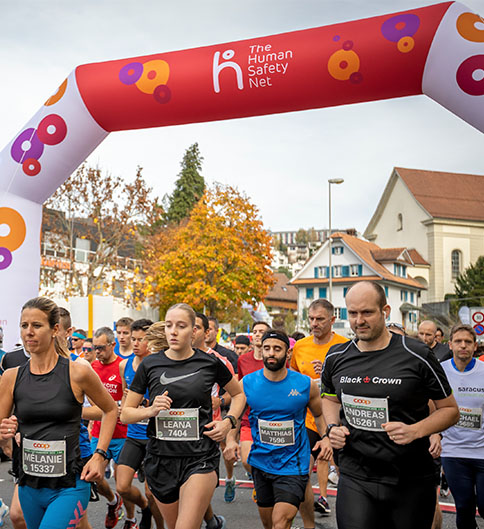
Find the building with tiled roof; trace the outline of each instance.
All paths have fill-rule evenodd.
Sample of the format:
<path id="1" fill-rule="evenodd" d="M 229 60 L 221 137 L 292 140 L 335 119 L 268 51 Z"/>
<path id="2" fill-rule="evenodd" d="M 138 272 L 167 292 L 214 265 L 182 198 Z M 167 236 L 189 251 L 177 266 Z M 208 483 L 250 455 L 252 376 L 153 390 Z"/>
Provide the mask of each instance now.
<path id="1" fill-rule="evenodd" d="M 418 307 L 420 303 L 421 292 L 425 289 L 421 284 L 408 274 L 408 269 L 415 267 L 415 262 L 406 248 L 382 248 L 375 244 L 344 233 L 332 234 L 332 302 L 336 309 L 336 321 L 334 326 L 338 333 L 349 334 L 349 327 L 344 297 L 349 287 L 357 281 L 370 280 L 378 282 L 385 290 L 389 304 L 392 308 L 390 320 L 402 324 L 411 332 L 416 331 Z M 329 299 L 329 242 L 326 242 L 308 261 L 300 272 L 291 280 L 291 284 L 298 288 L 298 323 L 301 328 L 307 319 L 307 308 L 314 299 L 321 298 Z M 414 258 L 423 261 L 421 256 L 414 250 Z"/>
<path id="2" fill-rule="evenodd" d="M 412 256 L 412 249 L 409 253 L 416 266 L 409 269 L 409 273 L 428 289 L 423 295 L 423 302 L 442 302 L 447 294 L 454 292 L 456 277 L 480 256 L 484 254 L 484 175 L 466 174 L 411 169 L 395 167 L 380 199 L 378 206 L 364 233 L 364 237 L 382 247 L 396 246 L 414 249 L 420 257 Z"/>

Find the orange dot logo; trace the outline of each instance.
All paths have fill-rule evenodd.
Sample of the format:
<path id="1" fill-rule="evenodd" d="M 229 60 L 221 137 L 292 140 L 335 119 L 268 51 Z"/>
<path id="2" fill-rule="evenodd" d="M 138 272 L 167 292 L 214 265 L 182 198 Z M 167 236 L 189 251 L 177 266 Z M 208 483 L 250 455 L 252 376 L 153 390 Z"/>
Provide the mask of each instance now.
<path id="1" fill-rule="evenodd" d="M 0 235 L 0 271 L 9 267 L 13 258 L 12 253 L 22 245 L 26 236 L 26 224 L 22 216 L 14 209 L 6 207 L 0 207 L 0 226 L 7 226 L 8 230 L 8 233 L 4 235 Z"/>
<path id="2" fill-rule="evenodd" d="M 170 69 L 168 63 L 160 59 L 147 61 L 146 63 L 134 62 L 129 63 L 122 67 L 119 73 L 119 78 L 122 83 L 128 85 L 134 85 L 143 93 L 154 96 L 155 101 L 161 104 L 168 103 L 171 98 L 171 92 L 167 84 L 170 73 Z"/>

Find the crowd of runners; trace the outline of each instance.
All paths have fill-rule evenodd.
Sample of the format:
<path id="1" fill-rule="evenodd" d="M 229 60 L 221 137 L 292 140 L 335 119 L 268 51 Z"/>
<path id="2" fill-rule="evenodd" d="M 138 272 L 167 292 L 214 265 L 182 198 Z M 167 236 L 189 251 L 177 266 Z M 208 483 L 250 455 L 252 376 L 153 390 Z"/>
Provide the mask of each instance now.
<path id="1" fill-rule="evenodd" d="M 123 525 L 123 529 L 223 529 L 231 522 L 213 511 L 211 501 L 221 473 L 225 476 L 224 499 L 228 504 L 236 500 L 235 464 L 240 461 L 254 486 L 253 497 L 264 529 L 289 529 L 299 510 L 305 529 L 317 528 L 317 518 L 331 513 L 327 499 L 328 481 L 337 486 L 336 517 L 339 529 L 440 529 L 442 522 L 438 496 L 453 493 L 457 529 L 476 529 L 476 509 L 484 515 L 484 364 L 475 356 L 478 345 L 473 327 L 459 323 L 451 329 L 447 344 L 442 343 L 443 331 L 430 321 L 421 321 L 417 337 L 408 337 L 400 324 L 391 322 L 384 290 L 376 282 L 356 282 L 346 293 L 347 312 L 354 338 L 350 340 L 333 332 L 334 306 L 324 298 L 313 301 L 308 310 L 309 337 L 299 332 L 290 337 L 280 328 L 260 321 L 253 324 L 250 336 L 237 336 L 232 349 L 217 344 L 218 321 L 180 303 L 169 308 L 162 321 L 119 319 L 114 330 L 107 326 L 96 329 L 91 339 L 83 329 L 73 327 L 69 312 L 44 297 L 27 300 L 19 316 L 22 346 L 4 355 L 0 365 L 0 447 L 11 460 L 16 483 L 10 507 L 0 501 L 0 525 L 9 512 L 14 529 L 90 529 L 88 502 L 106 498 L 105 529 Z M 316 471 L 320 494 L 314 495 L 309 474 Z M 109 485 L 112 472 L 116 489 Z M 135 475 L 143 486 L 133 483 Z"/>

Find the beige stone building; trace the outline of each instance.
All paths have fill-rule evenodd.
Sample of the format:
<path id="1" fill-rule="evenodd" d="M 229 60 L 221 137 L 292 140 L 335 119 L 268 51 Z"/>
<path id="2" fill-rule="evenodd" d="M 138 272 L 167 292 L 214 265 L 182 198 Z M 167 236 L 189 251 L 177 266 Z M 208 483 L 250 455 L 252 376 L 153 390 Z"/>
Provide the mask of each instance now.
<path id="1" fill-rule="evenodd" d="M 418 170 L 395 167 L 373 216 L 364 233 L 364 237 L 382 247 L 397 246 L 416 249 L 423 259 L 416 259 L 415 265 L 407 271 L 427 289 L 425 302 L 435 302 L 442 301 L 447 293 L 454 293 L 455 278 L 467 267 L 476 261 L 479 256 L 484 255 L 484 175 L 477 175 Z"/>

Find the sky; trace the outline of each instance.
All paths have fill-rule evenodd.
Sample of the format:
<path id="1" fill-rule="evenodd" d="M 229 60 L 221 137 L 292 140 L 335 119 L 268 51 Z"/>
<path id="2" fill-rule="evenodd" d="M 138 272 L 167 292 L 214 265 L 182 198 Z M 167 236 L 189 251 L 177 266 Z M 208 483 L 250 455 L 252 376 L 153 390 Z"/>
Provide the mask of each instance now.
<path id="1" fill-rule="evenodd" d="M 113 133 L 90 155 L 87 162 L 129 180 L 134 178 L 137 165 L 143 166 L 143 175 L 158 197 L 172 192 L 184 151 L 197 141 L 204 159 L 202 173 L 208 183 L 219 182 L 237 187 L 259 208 L 265 227 L 274 231 L 328 227 L 328 178 L 344 178 L 344 184 L 332 188 L 332 227 L 353 228 L 363 232 L 375 210 L 393 167 L 484 174 L 483 138 L 481 133 L 425 96 L 407 98 L 267 116 Z M 422 0 L 247 0 L 145 0 L 137 2 L 130 0 L 84 0 L 80 3 L 69 0 L 0 0 L 0 120 L 0 148 L 4 147 L 21 129 L 70 72 L 78 65 L 209 45 L 315 27 L 402 11 L 435 3 Z M 467 0 L 465 5 L 484 15 L 482 0 Z"/>

